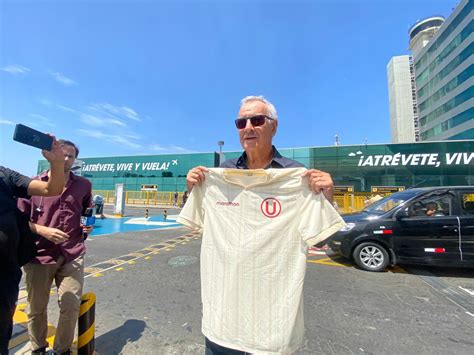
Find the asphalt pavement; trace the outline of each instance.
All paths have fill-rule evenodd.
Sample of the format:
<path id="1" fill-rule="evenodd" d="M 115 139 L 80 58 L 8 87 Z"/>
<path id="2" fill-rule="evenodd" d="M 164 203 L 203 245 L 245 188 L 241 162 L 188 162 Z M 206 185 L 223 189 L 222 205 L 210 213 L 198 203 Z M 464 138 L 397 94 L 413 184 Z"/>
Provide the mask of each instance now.
<path id="1" fill-rule="evenodd" d="M 472 354 L 474 347 L 474 285 L 472 270 L 408 267 L 395 267 L 386 272 L 374 273 L 359 270 L 345 260 L 320 250 L 311 250 L 308 260 L 304 291 L 306 339 L 298 354 Z M 199 273 L 200 237 L 183 228 L 121 233 L 92 237 L 87 243 L 85 292 L 93 292 L 97 295 L 95 352 L 103 354 L 204 354 L 204 339 L 200 329 L 201 322 L 200 280 Z M 51 335 L 58 315 L 57 298 L 53 291 L 50 302 Z M 130 215 L 142 216 L 143 209 L 127 209 Z M 27 351 L 25 344 L 21 343 L 15 349 L 15 354 Z M 150 209 L 150 215 L 162 213 L 160 209 Z M 24 308 L 25 299 L 19 298 L 20 310 Z"/>

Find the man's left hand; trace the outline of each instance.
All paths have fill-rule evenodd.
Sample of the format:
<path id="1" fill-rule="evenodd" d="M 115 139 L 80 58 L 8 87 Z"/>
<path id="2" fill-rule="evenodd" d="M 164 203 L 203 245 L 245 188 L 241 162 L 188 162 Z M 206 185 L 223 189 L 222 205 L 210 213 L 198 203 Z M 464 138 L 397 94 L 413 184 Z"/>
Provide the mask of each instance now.
<path id="1" fill-rule="evenodd" d="M 309 189 L 316 193 L 323 193 L 326 198 L 332 203 L 333 199 L 334 186 L 333 181 L 330 174 L 319 170 L 314 169 L 310 169 L 305 172 L 301 177 L 308 177 Z"/>
<path id="2" fill-rule="evenodd" d="M 92 232 L 94 227 L 92 226 L 83 226 L 83 232 L 86 233 L 88 234 L 86 235 L 90 235 Z"/>

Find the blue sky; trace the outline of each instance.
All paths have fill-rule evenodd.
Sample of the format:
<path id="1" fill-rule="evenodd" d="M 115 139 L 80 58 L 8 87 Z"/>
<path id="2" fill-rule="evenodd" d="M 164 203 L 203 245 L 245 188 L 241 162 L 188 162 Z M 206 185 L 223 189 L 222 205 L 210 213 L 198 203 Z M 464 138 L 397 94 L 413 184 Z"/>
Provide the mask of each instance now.
<path id="1" fill-rule="evenodd" d="M 73 141 L 79 145 L 83 157 L 218 151 L 217 140 L 225 140 L 224 150 L 241 150 L 233 121 L 237 115 L 240 99 L 247 95 L 262 94 L 275 104 L 281 119 L 275 143 L 280 148 L 333 145 L 336 132 L 342 144 L 390 143 L 390 132 L 386 66 L 392 56 L 407 54 L 409 27 L 421 18 L 437 14 L 447 17 L 458 2 L 453 0 L 251 1 L 106 1 L 102 0 L 88 1 L 18 1 L 0 0 L 0 164 L 32 176 L 41 157 L 38 150 L 11 141 L 15 123 L 22 123 Z"/>

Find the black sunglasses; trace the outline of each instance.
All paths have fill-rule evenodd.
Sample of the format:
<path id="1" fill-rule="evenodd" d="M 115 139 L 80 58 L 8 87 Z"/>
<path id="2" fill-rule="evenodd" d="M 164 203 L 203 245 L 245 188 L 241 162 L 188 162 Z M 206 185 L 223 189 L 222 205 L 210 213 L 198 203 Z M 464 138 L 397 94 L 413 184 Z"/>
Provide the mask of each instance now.
<path id="1" fill-rule="evenodd" d="M 257 115 L 255 116 L 243 118 L 239 118 L 235 120 L 235 124 L 238 129 L 243 129 L 245 128 L 247 124 L 247 120 L 251 120 L 250 121 L 253 127 L 262 126 L 265 122 L 266 119 L 272 120 L 274 119 L 270 117 L 265 115 Z"/>

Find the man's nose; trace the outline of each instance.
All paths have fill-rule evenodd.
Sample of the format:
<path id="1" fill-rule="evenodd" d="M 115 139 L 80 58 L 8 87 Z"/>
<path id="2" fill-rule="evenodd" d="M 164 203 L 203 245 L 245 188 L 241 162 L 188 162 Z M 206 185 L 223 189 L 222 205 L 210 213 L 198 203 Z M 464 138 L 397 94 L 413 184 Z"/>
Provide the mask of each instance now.
<path id="1" fill-rule="evenodd" d="M 254 128 L 254 126 L 252 124 L 250 119 L 248 119 L 247 118 L 246 123 L 245 129 L 248 130 L 253 130 Z"/>

